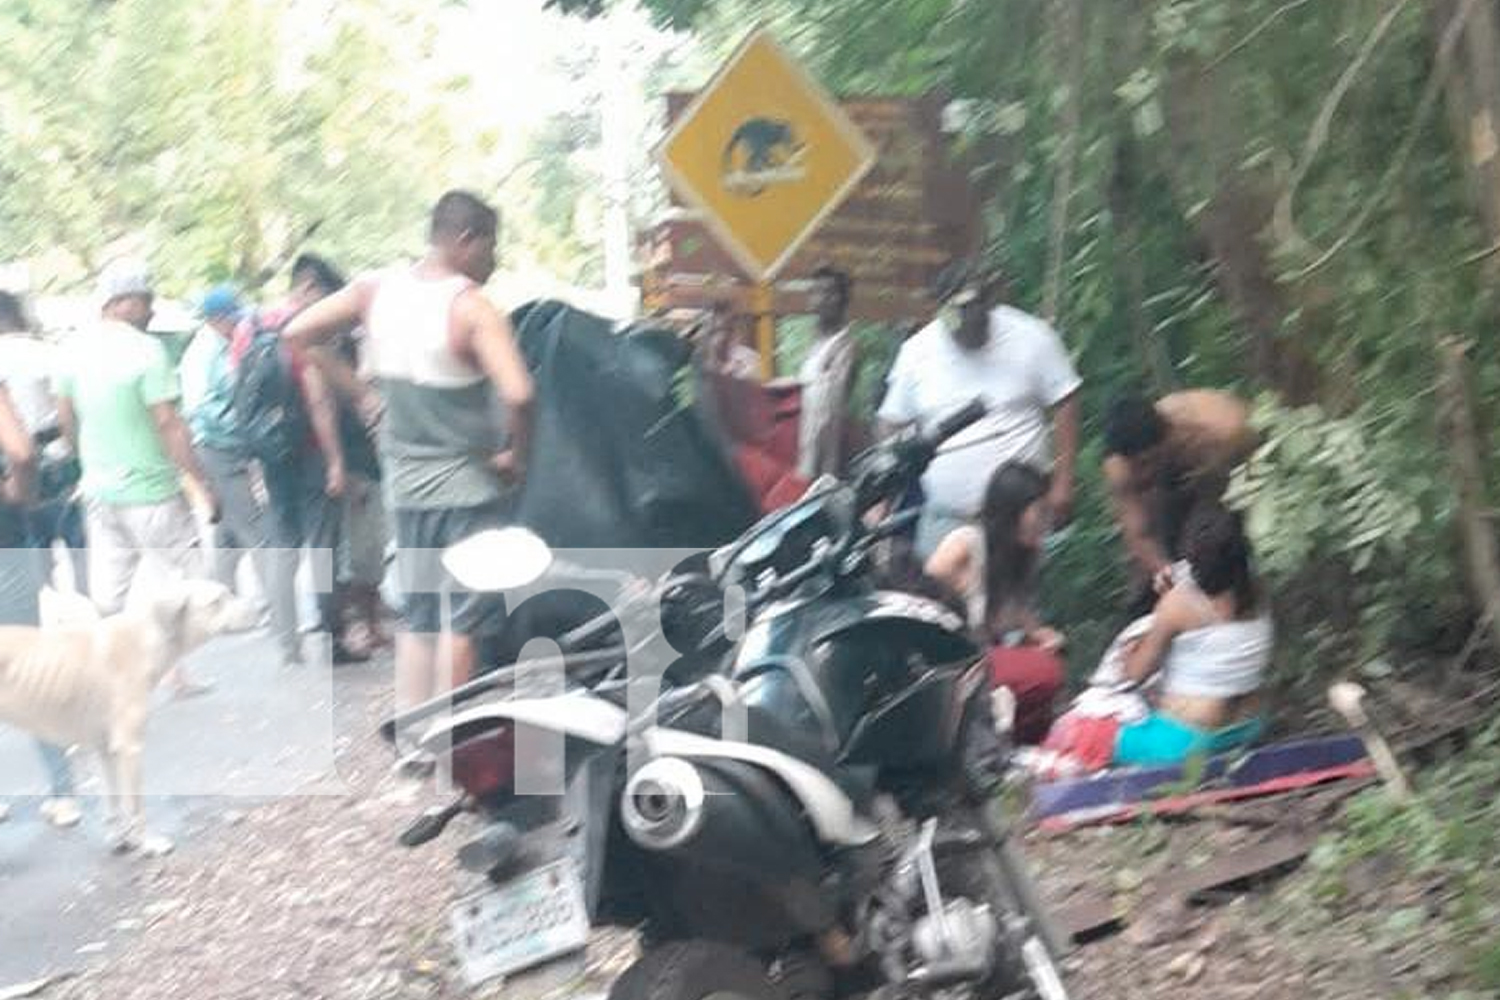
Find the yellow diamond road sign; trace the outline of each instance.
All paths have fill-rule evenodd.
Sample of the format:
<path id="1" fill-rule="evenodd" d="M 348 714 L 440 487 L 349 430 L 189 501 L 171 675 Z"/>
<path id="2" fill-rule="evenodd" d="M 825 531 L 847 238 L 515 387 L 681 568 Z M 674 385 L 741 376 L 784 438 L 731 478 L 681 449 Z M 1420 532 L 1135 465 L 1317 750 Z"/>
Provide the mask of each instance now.
<path id="1" fill-rule="evenodd" d="M 875 162 L 874 150 L 837 104 L 763 29 L 752 34 L 686 111 L 656 152 L 668 179 L 680 196 L 703 213 L 710 230 L 755 280 L 771 280 L 825 216 L 834 210 Z"/>

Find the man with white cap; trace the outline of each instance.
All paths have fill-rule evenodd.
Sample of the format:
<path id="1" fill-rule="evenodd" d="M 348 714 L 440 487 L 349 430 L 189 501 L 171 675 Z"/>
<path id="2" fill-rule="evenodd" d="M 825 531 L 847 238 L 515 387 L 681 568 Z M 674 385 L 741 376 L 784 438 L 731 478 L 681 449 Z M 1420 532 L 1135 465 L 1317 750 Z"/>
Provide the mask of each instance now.
<path id="1" fill-rule="evenodd" d="M 217 499 L 194 454 L 188 429 L 179 414 L 177 376 L 164 346 L 146 331 L 152 317 L 154 296 L 149 271 L 141 262 L 121 261 L 108 266 L 99 281 L 102 322 L 72 337 L 56 388 L 60 421 L 82 465 L 81 489 L 87 504 L 91 596 L 104 615 L 122 610 L 144 551 L 152 554 L 176 575 L 196 575 L 201 571 L 197 525 L 184 495 L 181 477 L 185 474 L 205 499 L 212 522 L 218 520 Z M 180 694 L 193 690 L 183 675 L 168 678 Z"/>

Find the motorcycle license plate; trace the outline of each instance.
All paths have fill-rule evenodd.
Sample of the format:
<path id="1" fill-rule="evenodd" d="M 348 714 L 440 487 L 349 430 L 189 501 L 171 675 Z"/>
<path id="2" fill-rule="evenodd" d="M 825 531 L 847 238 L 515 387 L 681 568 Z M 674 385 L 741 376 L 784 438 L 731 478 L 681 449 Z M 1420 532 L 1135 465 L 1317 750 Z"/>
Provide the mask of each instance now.
<path id="1" fill-rule="evenodd" d="M 488 887 L 457 902 L 449 912 L 456 949 L 470 985 L 509 974 L 583 948 L 587 943 L 590 927 L 581 880 L 571 859 L 565 858 L 533 870 L 506 883 Z"/>

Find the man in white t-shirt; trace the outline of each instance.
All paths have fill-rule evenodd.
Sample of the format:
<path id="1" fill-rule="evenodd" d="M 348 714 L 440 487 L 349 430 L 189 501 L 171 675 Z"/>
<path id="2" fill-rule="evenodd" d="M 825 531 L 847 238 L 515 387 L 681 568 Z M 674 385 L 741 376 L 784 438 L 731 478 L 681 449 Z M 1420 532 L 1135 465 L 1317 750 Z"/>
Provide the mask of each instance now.
<path id="1" fill-rule="evenodd" d="M 888 378 L 887 393 L 878 413 L 884 434 L 914 423 L 927 428 L 978 397 L 988 407 L 986 417 L 946 443 L 922 480 L 925 501 L 915 540 L 916 554 L 924 560 L 950 530 L 977 517 L 987 482 L 996 468 L 1009 461 L 1024 462 L 1052 475 L 1049 496 L 1054 524 L 1061 525 L 1070 518 L 1078 435 L 1077 391 L 1081 383 L 1056 331 L 1046 322 L 1015 308 L 995 304 L 997 281 L 967 263 L 948 269 L 938 282 L 938 299 L 944 304 L 937 318 L 903 344 Z"/>

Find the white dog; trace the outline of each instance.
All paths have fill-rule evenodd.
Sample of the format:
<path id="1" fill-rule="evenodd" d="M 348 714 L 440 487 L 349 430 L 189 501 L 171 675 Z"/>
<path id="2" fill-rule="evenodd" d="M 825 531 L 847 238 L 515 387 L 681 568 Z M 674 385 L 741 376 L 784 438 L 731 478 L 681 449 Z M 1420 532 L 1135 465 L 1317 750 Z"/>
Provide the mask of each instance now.
<path id="1" fill-rule="evenodd" d="M 141 757 L 145 727 L 153 692 L 158 682 L 185 656 L 215 636 L 253 627 L 254 611 L 220 584 L 203 580 L 186 580 L 163 585 L 153 596 L 118 614 L 102 618 L 49 597 L 43 627 L 0 626 L 0 723 L 12 725 L 59 746 L 81 745 L 99 753 L 111 804 L 111 838 L 116 850 L 166 851 L 171 844 L 144 834 L 141 804 Z"/>

